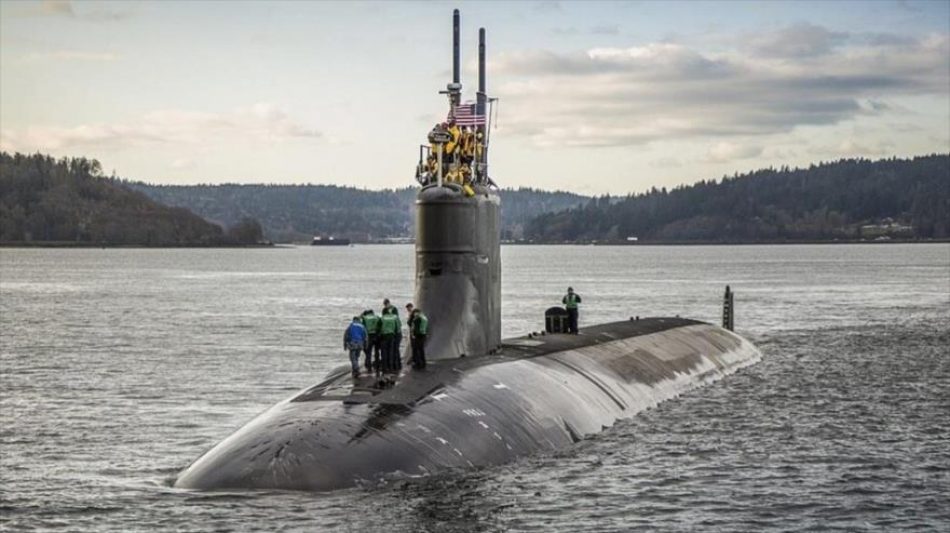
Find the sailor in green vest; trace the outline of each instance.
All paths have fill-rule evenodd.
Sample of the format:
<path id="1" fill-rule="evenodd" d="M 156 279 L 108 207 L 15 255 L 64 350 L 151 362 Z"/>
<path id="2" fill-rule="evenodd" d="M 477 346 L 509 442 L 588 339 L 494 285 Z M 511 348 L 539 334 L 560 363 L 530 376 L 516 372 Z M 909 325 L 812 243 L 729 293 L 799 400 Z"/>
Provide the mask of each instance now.
<path id="1" fill-rule="evenodd" d="M 385 309 L 380 320 L 380 335 L 382 351 L 382 372 L 394 372 L 398 369 L 397 360 L 397 354 L 395 346 L 397 333 L 401 331 L 401 324 L 393 306 Z"/>
<path id="2" fill-rule="evenodd" d="M 380 368 L 380 363 L 381 347 L 379 331 L 380 325 L 380 319 L 371 308 L 362 313 L 361 318 L 364 326 L 367 332 L 368 338 L 365 351 L 365 367 L 368 372 Z"/>
<path id="3" fill-rule="evenodd" d="M 565 306 L 568 314 L 568 332 L 574 334 L 578 334 L 578 304 L 581 303 L 581 299 L 579 295 L 575 293 L 572 287 L 568 287 L 566 295 L 562 298 L 562 302 Z"/>
<path id="4" fill-rule="evenodd" d="M 428 319 L 421 309 L 415 308 L 412 312 L 410 319 L 409 318 L 412 349 L 412 364 L 415 369 L 420 370 L 426 368 L 425 349 L 425 344 L 428 332 Z"/>

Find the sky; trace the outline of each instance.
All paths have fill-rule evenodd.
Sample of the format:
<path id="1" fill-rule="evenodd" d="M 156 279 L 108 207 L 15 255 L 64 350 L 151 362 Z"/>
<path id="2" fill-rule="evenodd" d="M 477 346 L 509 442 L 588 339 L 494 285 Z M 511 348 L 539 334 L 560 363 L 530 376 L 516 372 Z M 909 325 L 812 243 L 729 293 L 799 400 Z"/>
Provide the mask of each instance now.
<path id="1" fill-rule="evenodd" d="M 497 100 L 491 133 L 490 174 L 499 185 L 619 195 L 698 181 L 771 166 L 800 166 L 847 157 L 876 158 L 950 152 L 950 1 L 582 2 L 362 2 L 34 1 L 0 0 L 0 150 L 98 158 L 107 173 L 153 183 L 328 183 L 374 189 L 413 185 L 418 148 L 435 122 L 443 119 L 449 107 L 441 91 L 451 79 L 451 9 L 461 9 L 463 95 L 474 99 L 478 27 L 487 30 L 488 92 Z"/>

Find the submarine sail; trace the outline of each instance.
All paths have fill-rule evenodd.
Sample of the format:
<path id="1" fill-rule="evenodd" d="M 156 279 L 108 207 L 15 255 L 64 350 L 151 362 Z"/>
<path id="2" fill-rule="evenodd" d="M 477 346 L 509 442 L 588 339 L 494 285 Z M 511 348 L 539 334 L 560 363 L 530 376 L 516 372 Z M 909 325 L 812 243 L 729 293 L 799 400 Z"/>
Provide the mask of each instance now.
<path id="1" fill-rule="evenodd" d="M 488 99 L 485 84 L 485 31 L 479 30 L 479 87 L 474 104 L 462 102 L 459 72 L 459 13 L 453 12 L 453 79 L 446 89 L 450 110 L 445 122 L 435 125 L 421 149 L 416 175 L 421 186 L 417 194 L 415 301 L 431 317 L 426 370 L 405 370 L 384 378 L 352 377 L 348 364 L 335 369 L 324 380 L 271 407 L 198 458 L 179 475 L 174 486 L 189 489 L 286 489 L 324 491 L 375 483 L 383 479 L 425 476 L 452 468 L 497 465 L 529 454 L 560 449 L 685 391 L 708 384 L 760 360 L 761 352 L 741 336 L 712 324 L 679 318 L 643 318 L 587 327 L 578 335 L 558 334 L 501 339 L 499 226 L 500 198 L 488 172 Z"/>
<path id="2" fill-rule="evenodd" d="M 453 359 L 461 356 L 486 354 L 497 350 L 501 341 L 500 199 L 488 175 L 485 58 L 485 29 L 479 29 L 478 91 L 476 103 L 462 110 L 459 70 L 459 13 L 456 9 L 453 14 L 453 80 L 446 88 L 449 104 L 448 120 L 435 126 L 429 135 L 430 144 L 428 160 L 419 162 L 417 179 L 422 185 L 416 200 L 416 260 L 415 301 L 430 317 L 431 332 L 426 349 L 429 359 Z"/>

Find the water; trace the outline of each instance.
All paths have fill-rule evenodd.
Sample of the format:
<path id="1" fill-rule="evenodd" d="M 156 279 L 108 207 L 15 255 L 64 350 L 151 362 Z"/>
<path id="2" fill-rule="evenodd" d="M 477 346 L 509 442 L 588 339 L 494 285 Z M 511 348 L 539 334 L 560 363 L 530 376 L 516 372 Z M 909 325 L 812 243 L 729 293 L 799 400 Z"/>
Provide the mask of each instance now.
<path id="1" fill-rule="evenodd" d="M 677 315 L 717 322 L 722 288 L 729 282 L 737 293 L 737 330 L 762 348 L 765 361 L 715 384 L 659 406 L 557 454 L 531 457 L 502 467 L 451 472 L 420 481 L 320 494 L 277 492 L 195 493 L 170 488 L 170 480 L 193 459 L 266 407 L 315 382 L 329 369 L 345 362 L 341 331 L 352 315 L 389 297 L 400 306 L 411 297 L 412 248 L 404 246 L 246 250 L 0 250 L 0 521 L 1 529 L 139 530 L 538 531 L 829 531 L 949 530 L 950 519 L 950 245 L 942 244 L 698 247 L 504 247 L 503 322 L 506 337 L 541 328 L 543 309 L 558 302 L 568 283 L 584 297 L 580 326 L 632 316 Z"/>

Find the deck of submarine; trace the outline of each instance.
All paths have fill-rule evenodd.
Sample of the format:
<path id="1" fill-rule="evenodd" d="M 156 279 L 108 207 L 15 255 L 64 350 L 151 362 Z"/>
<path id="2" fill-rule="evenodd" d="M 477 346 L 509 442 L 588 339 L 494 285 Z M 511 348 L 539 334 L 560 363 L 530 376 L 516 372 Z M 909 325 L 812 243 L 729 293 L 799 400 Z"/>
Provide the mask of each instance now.
<path id="1" fill-rule="evenodd" d="M 670 329 L 705 323 L 693 320 L 676 317 L 672 318 L 648 318 L 609 323 L 583 328 L 578 335 L 564 334 L 534 334 L 504 340 L 500 349 L 493 354 L 444 360 L 436 359 L 428 361 L 427 368 L 421 371 L 405 368 L 398 374 L 389 376 L 393 381 L 390 387 L 378 387 L 378 377 L 373 374 L 364 374 L 357 378 L 352 377 L 348 365 L 337 370 L 320 383 L 306 390 L 291 400 L 291 402 L 340 401 L 346 404 L 382 404 L 412 406 L 455 381 L 468 371 L 480 366 L 545 356 L 554 353 L 582 348 L 612 341 L 662 332 Z"/>

